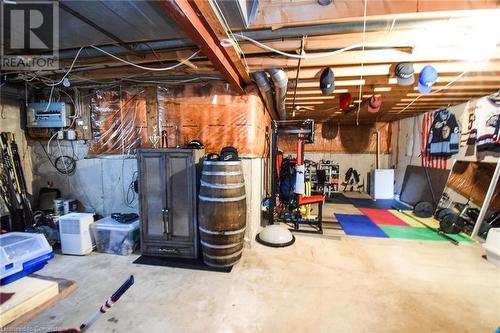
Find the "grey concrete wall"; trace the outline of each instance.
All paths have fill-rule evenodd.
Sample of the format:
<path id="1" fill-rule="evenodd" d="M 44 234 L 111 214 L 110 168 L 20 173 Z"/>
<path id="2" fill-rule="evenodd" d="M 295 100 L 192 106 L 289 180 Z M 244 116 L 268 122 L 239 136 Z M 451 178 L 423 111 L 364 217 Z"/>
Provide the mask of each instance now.
<path id="1" fill-rule="evenodd" d="M 55 187 L 61 189 L 63 197 L 72 198 L 79 200 L 85 211 L 94 212 L 103 215 L 108 215 L 114 212 L 138 212 L 137 194 L 131 205 L 126 202 L 127 189 L 137 168 L 137 160 L 132 156 L 118 156 L 95 158 L 86 158 L 88 146 L 83 141 L 74 143 L 75 153 L 77 160 L 76 172 L 70 176 L 59 173 L 49 161 L 39 142 L 30 142 L 33 160 L 33 186 L 38 194 L 38 188 L 46 186 L 48 182 L 53 182 Z M 245 182 L 247 201 L 247 228 L 245 238 L 248 245 L 252 243 L 261 226 L 261 203 L 265 194 L 264 185 L 264 173 L 263 169 L 264 159 L 260 158 L 243 158 L 242 162 Z M 71 156 L 73 152 L 70 144 L 65 141 L 60 141 L 62 154 Z M 61 154 L 57 142 L 51 142 L 51 149 L 52 161 Z M 46 145 L 47 141 L 42 142 Z"/>
<path id="2" fill-rule="evenodd" d="M 30 144 L 32 152 L 33 178 L 33 187 L 36 194 L 40 188 L 47 186 L 48 182 L 53 182 L 54 186 L 60 189 L 63 197 L 77 199 L 81 204 L 84 211 L 92 212 L 104 215 L 108 215 L 115 212 L 138 212 L 137 194 L 130 204 L 126 204 L 127 189 L 133 178 L 133 174 L 137 169 L 137 160 L 133 157 L 122 155 L 109 157 L 87 158 L 87 144 L 82 141 L 74 143 L 77 167 L 74 175 L 65 175 L 58 172 L 49 161 L 39 142 L 33 141 Z M 51 143 L 51 161 L 61 154 L 72 156 L 73 151 L 68 141 L 60 141 L 61 152 L 56 141 Z M 46 145 L 46 141 L 39 141 Z"/>
<path id="3" fill-rule="evenodd" d="M 263 222 L 261 216 L 262 215 L 261 208 L 261 202 L 265 196 L 264 179 L 265 170 L 264 169 L 264 158 L 243 158 L 242 162 L 245 181 L 246 198 L 247 204 L 247 227 L 245 235 L 245 240 L 247 244 L 252 244 L 254 241 L 257 234 L 260 230 Z"/>

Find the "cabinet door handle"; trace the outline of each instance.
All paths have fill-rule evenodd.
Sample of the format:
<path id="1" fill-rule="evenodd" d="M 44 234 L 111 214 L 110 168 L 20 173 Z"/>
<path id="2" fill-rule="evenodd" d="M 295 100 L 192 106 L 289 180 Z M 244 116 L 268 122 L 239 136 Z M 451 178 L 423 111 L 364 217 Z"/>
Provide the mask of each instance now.
<path id="1" fill-rule="evenodd" d="M 168 235 L 170 234 L 169 227 L 169 222 L 168 224 L 169 216 L 168 218 L 169 209 L 164 208 L 163 210 L 162 208 L 162 214 L 164 229 L 164 234 Z"/>

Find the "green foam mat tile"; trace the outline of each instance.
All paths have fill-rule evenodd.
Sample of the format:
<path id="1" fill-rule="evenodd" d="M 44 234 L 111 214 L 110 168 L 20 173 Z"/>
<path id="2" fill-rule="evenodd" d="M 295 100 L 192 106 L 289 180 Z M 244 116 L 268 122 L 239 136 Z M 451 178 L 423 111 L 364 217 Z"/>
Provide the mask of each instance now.
<path id="1" fill-rule="evenodd" d="M 427 228 L 398 226 L 382 226 L 381 224 L 380 228 L 391 238 L 422 240 L 442 241 L 446 241 L 446 239 L 435 232 Z M 456 234 L 452 235 L 448 235 L 452 238 L 460 242 L 472 242 L 472 240 L 466 236 L 461 234 Z"/>

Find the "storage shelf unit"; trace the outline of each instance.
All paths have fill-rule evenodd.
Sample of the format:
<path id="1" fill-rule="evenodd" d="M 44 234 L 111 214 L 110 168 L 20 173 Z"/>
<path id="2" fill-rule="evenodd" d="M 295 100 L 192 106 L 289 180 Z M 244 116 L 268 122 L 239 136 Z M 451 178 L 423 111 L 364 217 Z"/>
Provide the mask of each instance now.
<path id="1" fill-rule="evenodd" d="M 170 257 L 197 258 L 198 254 L 197 191 L 199 163 L 204 154 L 204 150 L 188 149 L 138 149 L 139 191 L 141 222 L 141 253 L 146 255 Z"/>
<path id="2" fill-rule="evenodd" d="M 335 192 L 339 192 L 340 180 L 340 165 L 332 162 L 326 163 L 322 162 L 318 163 L 311 163 L 307 166 L 305 176 L 306 181 L 310 181 L 312 184 L 312 188 L 314 192 L 322 192 L 325 196 L 329 196 Z M 317 170 L 325 170 L 325 183 L 318 182 Z"/>

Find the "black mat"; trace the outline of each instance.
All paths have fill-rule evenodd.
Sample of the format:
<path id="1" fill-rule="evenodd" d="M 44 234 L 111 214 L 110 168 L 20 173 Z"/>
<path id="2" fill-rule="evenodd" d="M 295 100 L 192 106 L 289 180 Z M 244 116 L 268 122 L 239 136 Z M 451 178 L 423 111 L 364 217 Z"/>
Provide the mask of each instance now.
<path id="1" fill-rule="evenodd" d="M 326 197 L 325 200 L 328 203 L 347 204 L 351 204 L 351 202 L 349 198 L 347 197 L 342 193 L 333 193 L 329 196 L 331 197 Z"/>
<path id="2" fill-rule="evenodd" d="M 407 210 L 412 208 L 405 205 L 397 200 L 391 199 L 379 199 L 375 200 L 369 199 L 362 199 L 352 198 L 351 203 L 357 208 L 368 208 L 387 209 L 391 209 L 394 207 L 400 209 Z"/>
<path id="3" fill-rule="evenodd" d="M 178 268 L 187 269 L 209 271 L 215 272 L 230 273 L 233 267 L 228 267 L 218 268 L 209 266 L 204 263 L 202 258 L 195 259 L 175 258 L 171 258 L 150 256 L 146 256 L 142 255 L 132 263 L 146 265 Z"/>

